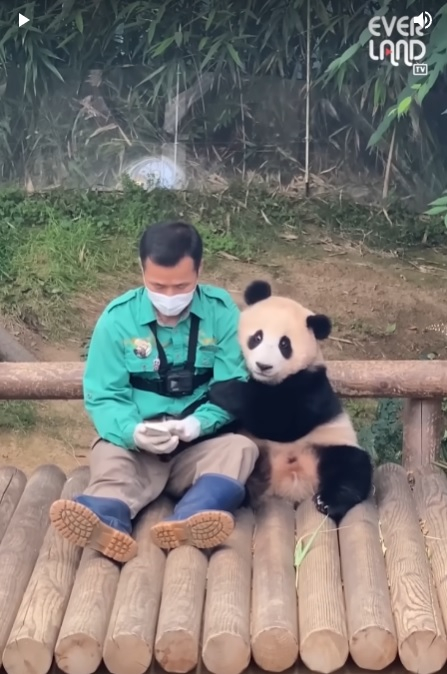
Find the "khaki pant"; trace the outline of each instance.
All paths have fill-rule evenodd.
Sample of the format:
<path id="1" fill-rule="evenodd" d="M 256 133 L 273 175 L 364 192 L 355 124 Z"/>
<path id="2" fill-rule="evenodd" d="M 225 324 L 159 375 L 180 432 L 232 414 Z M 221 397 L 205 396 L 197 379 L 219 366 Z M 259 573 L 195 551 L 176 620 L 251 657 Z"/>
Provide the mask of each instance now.
<path id="1" fill-rule="evenodd" d="M 242 435 L 229 433 L 196 443 L 184 450 L 167 462 L 163 462 L 155 455 L 147 452 L 126 450 L 103 440 L 98 440 L 93 446 L 90 458 L 90 482 L 84 493 L 90 496 L 116 498 L 126 503 L 130 507 L 132 519 L 146 506 L 165 492 L 176 498 L 180 497 L 202 475 L 212 473 L 233 478 L 244 484 L 253 470 L 258 454 L 258 448 L 254 442 Z"/>

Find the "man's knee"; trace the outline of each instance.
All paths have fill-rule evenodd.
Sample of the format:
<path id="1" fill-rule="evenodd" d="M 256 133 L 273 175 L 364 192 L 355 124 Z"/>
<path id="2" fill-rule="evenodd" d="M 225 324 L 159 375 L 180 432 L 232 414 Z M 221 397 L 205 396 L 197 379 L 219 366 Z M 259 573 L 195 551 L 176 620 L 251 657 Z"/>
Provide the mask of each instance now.
<path id="1" fill-rule="evenodd" d="M 259 454 L 258 446 L 250 439 L 244 435 L 234 434 L 228 434 L 220 437 L 213 442 L 213 446 L 209 446 L 205 460 L 207 464 L 205 472 L 219 472 L 226 476 L 231 477 L 245 484 L 253 470 Z"/>
<path id="2" fill-rule="evenodd" d="M 168 489 L 174 495 L 181 494 L 193 484 L 200 477 L 207 474 L 217 474 L 237 480 L 245 484 L 254 468 L 259 452 L 257 445 L 250 439 L 245 436 L 236 434 L 226 434 L 204 440 L 192 446 L 179 454 L 173 461 Z"/>
<path id="3" fill-rule="evenodd" d="M 243 435 L 234 434 L 232 442 L 232 447 L 231 452 L 233 456 L 233 460 L 239 462 L 239 481 L 245 484 L 252 472 L 259 455 L 259 450 L 257 445 L 249 438 Z"/>

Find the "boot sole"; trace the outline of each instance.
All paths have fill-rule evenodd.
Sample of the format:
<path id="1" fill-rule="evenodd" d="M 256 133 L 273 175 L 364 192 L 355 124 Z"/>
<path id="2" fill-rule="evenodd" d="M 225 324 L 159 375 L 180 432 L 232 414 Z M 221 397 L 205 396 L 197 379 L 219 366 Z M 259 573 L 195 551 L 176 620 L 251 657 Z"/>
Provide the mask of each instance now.
<path id="1" fill-rule="evenodd" d="M 234 529 L 234 518 L 228 513 L 217 511 L 206 511 L 195 514 L 185 520 L 175 521 L 164 521 L 152 526 L 151 535 L 154 543 L 160 548 L 168 550 L 185 545 L 190 545 L 202 549 L 207 549 L 219 546 L 227 539 Z"/>
<path id="2" fill-rule="evenodd" d="M 96 514 L 83 505 L 73 501 L 65 500 L 58 500 L 50 506 L 50 520 L 55 530 L 63 537 L 71 543 L 80 547 L 92 549 L 117 562 L 124 563 L 136 556 L 138 549 L 136 541 L 130 536 L 103 523 Z"/>

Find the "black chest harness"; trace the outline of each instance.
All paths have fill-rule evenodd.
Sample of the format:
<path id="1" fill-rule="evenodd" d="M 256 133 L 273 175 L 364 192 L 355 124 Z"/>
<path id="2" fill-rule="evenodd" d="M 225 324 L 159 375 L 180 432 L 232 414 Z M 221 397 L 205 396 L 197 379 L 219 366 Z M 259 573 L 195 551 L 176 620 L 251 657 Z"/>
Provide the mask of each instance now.
<path id="1" fill-rule="evenodd" d="M 156 381 L 140 375 L 130 374 L 130 384 L 137 389 L 155 393 L 162 396 L 178 398 L 191 395 L 198 388 L 212 379 L 213 369 L 208 367 L 204 373 L 195 374 L 195 361 L 198 342 L 199 324 L 199 318 L 191 313 L 191 326 L 188 345 L 188 352 L 186 364 L 178 365 L 169 364 L 164 350 L 158 338 L 156 321 L 149 325 L 156 342 L 160 364 L 158 372 L 159 377 Z M 182 451 L 198 442 L 216 437 L 224 433 L 235 432 L 238 427 L 238 422 L 231 422 L 222 427 L 216 432 L 201 437 L 190 443 L 181 441 L 176 449 L 168 455 L 158 455 L 160 462 L 169 462 Z M 185 408 L 179 418 L 184 418 L 194 413 L 196 409 L 208 401 L 208 391 L 201 398 Z"/>
<path id="2" fill-rule="evenodd" d="M 191 326 L 188 345 L 188 353 L 186 363 L 179 365 L 169 364 L 164 350 L 158 338 L 156 320 L 149 325 L 155 339 L 159 360 L 158 379 L 154 380 L 143 376 L 134 374 L 130 374 L 130 384 L 137 389 L 155 393 L 159 395 L 170 397 L 183 397 L 192 395 L 195 390 L 212 379 L 213 370 L 209 368 L 202 374 L 195 374 L 195 362 L 198 342 L 199 324 L 199 319 L 195 314 L 191 314 Z"/>

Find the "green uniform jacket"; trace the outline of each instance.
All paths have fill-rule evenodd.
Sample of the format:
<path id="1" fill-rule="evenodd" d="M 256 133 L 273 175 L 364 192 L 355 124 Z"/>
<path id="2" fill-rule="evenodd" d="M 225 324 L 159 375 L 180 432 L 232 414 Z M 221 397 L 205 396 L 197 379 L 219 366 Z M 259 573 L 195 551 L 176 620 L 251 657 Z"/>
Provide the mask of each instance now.
<path id="1" fill-rule="evenodd" d="M 127 449 L 136 449 L 133 438 L 136 425 L 144 420 L 166 414 L 175 416 L 203 397 L 214 382 L 237 378 L 246 380 L 247 374 L 237 336 L 239 309 L 227 291 L 210 285 L 200 285 L 191 305 L 191 312 L 200 317 L 199 334 L 195 365 L 197 374 L 204 368 L 213 368 L 213 376 L 210 382 L 201 386 L 190 396 L 172 398 L 134 388 L 129 383 L 130 373 L 151 378 L 158 378 L 157 369 L 159 364 L 156 343 L 148 324 L 156 320 L 156 314 L 144 287 L 131 290 L 115 299 L 104 310 L 93 331 L 87 358 L 83 383 L 85 407 L 99 436 L 112 443 Z M 157 334 L 169 363 L 176 365 L 186 363 L 190 324 L 189 314 L 174 327 L 157 326 Z M 194 413 L 201 423 L 201 435 L 211 434 L 234 419 L 217 405 L 206 402 L 198 407 Z"/>

